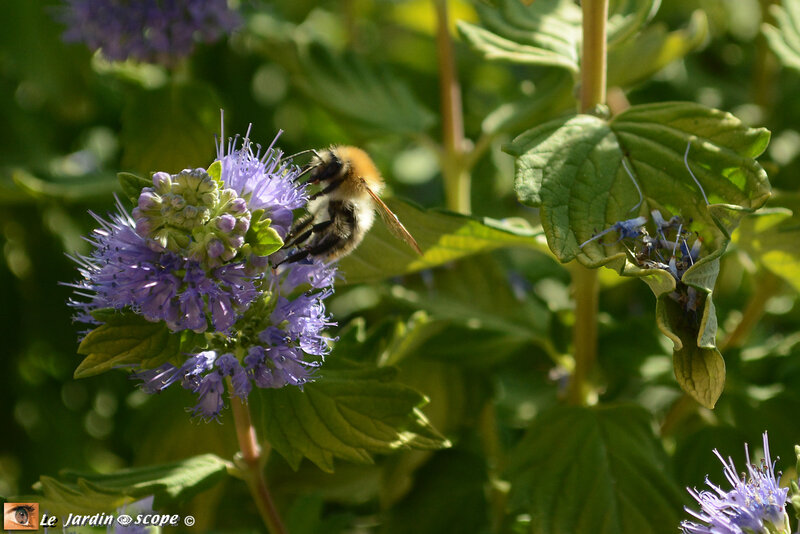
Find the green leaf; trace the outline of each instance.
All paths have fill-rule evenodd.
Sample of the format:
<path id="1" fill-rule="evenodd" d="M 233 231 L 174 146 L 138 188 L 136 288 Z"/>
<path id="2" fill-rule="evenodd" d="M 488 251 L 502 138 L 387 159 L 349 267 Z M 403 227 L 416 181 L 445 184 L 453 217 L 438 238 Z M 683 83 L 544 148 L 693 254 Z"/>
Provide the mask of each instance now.
<path id="1" fill-rule="evenodd" d="M 800 241 L 800 195 L 793 193 L 779 193 L 770 200 L 770 208 L 761 210 L 745 218 L 733 237 L 734 242 L 754 260 L 773 273 L 790 283 L 796 290 L 800 292 L 800 250 L 797 245 Z"/>
<path id="2" fill-rule="evenodd" d="M 31 197 L 38 199 L 56 199 L 61 202 L 85 202 L 92 199 L 105 198 L 117 190 L 112 176 L 106 175 L 84 176 L 79 181 L 59 182 L 42 179 L 23 169 L 14 169 L 11 174 L 11 178 L 16 186 L 15 194 L 20 190 Z"/>
<path id="3" fill-rule="evenodd" d="M 96 328 L 87 334 L 79 345 L 78 353 L 86 356 L 74 373 L 74 378 L 84 378 L 105 372 L 117 366 L 131 364 L 147 368 L 157 367 L 178 354 L 181 343 L 181 336 L 171 333 L 163 322 L 152 323 L 134 312 L 122 312 L 111 316 L 107 316 L 106 323 Z"/>
<path id="4" fill-rule="evenodd" d="M 396 199 L 387 199 L 387 204 L 417 241 L 424 252 L 423 256 L 417 255 L 407 244 L 393 236 L 381 222 L 372 228 L 356 251 L 340 261 L 340 271 L 348 283 L 370 282 L 434 267 L 470 255 L 513 246 L 526 247 L 538 250 L 547 250 L 541 239 L 541 234 L 527 225 L 525 221 L 500 221 L 487 218 L 475 218 L 449 212 L 424 210 Z"/>
<path id="5" fill-rule="evenodd" d="M 708 37 L 708 19 L 703 11 L 698 10 L 694 12 L 687 28 L 669 32 L 663 24 L 652 25 L 633 38 L 628 40 L 611 50 L 608 57 L 608 85 L 626 87 L 647 79 L 675 60 L 682 58 L 703 44 Z"/>
<path id="6" fill-rule="evenodd" d="M 314 42 L 299 51 L 300 69 L 295 75 L 295 81 L 306 94 L 331 112 L 353 121 L 370 132 L 392 132 L 406 134 L 422 132 L 434 124 L 435 116 L 420 104 L 406 84 L 381 67 L 369 65 L 356 55 L 349 53 L 338 55 L 320 43 Z"/>
<path id="7" fill-rule="evenodd" d="M 332 473 L 334 457 L 358 463 L 371 463 L 373 453 L 389 453 L 402 448 L 435 449 L 449 447 L 449 442 L 432 427 L 419 409 L 427 401 L 421 394 L 394 380 L 396 370 L 349 363 L 337 358 L 328 361 L 315 381 L 304 385 L 303 390 L 293 387 L 254 390 L 250 395 L 249 401 L 260 414 L 262 435 L 296 470 L 304 456 L 325 471 Z"/>
<path id="8" fill-rule="evenodd" d="M 576 75 L 579 71 L 579 63 L 582 34 L 581 24 L 582 16 L 580 7 L 570 0 L 538 0 L 527 5 L 519 0 L 499 0 L 497 8 L 478 3 L 476 7 L 481 20 L 481 26 L 459 21 L 458 29 L 464 39 L 488 59 L 497 59 L 520 63 L 564 68 Z M 659 2 L 652 0 L 620 0 L 611 3 L 608 24 L 608 36 L 610 49 L 636 31 L 657 9 Z"/>
<path id="9" fill-rule="evenodd" d="M 279 250 L 284 244 L 283 240 L 274 227 L 271 226 L 271 220 L 267 218 L 259 220 L 251 225 L 247 235 L 247 242 L 252 246 L 252 250 L 256 255 L 263 256 L 267 256 Z"/>
<path id="10" fill-rule="evenodd" d="M 123 192 L 134 205 L 138 205 L 138 200 L 144 187 L 152 187 L 153 184 L 151 180 L 148 180 L 132 173 L 120 172 L 117 176 Z"/>
<path id="11" fill-rule="evenodd" d="M 221 176 L 222 170 L 222 164 L 220 160 L 215 160 L 208 168 L 206 172 L 215 180 L 220 187 L 225 188 L 226 186 L 222 180 Z"/>
<path id="12" fill-rule="evenodd" d="M 641 215 L 648 216 L 651 209 L 660 209 L 664 215 L 679 214 L 715 248 L 722 246 L 728 232 L 746 210 L 753 210 L 763 205 L 769 195 L 769 185 L 765 171 L 754 160 L 766 147 L 769 137 L 768 130 L 748 128 L 731 114 L 690 103 L 662 103 L 632 107 L 609 121 L 587 115 L 579 115 L 550 122 L 520 135 L 507 147 L 507 151 L 517 157 L 517 193 L 523 203 L 541 208 L 542 223 L 550 248 L 562 263 L 576 258 L 590 268 L 624 260 L 625 250 L 622 244 L 606 246 L 598 240 L 579 248 L 598 231 L 611 227 L 614 223 Z M 711 203 L 720 205 L 707 208 L 703 195 L 686 169 L 683 156 L 691 140 L 689 162 Z M 628 161 L 645 200 L 634 213 L 639 197 L 636 186 L 622 167 L 623 156 Z"/>
<path id="13" fill-rule="evenodd" d="M 218 127 L 220 101 L 210 86 L 196 82 L 173 84 L 158 90 L 137 92 L 123 111 L 120 140 L 123 148 L 122 166 L 143 174 L 159 171 L 176 173 L 186 168 L 206 167 L 214 155 L 212 134 Z"/>
<path id="14" fill-rule="evenodd" d="M 673 532 L 681 519 L 682 501 L 677 486 L 667 475 L 664 452 L 653 434 L 653 422 L 649 413 L 637 406 L 623 405 L 605 405 L 591 408 L 558 406 L 539 415 L 511 455 L 507 475 L 511 483 L 510 502 L 512 509 L 524 511 L 530 515 L 530 532 L 538 534 L 562 533 L 581 534 L 644 534 Z"/>
<path id="15" fill-rule="evenodd" d="M 800 70 L 800 6 L 797 2 L 789 1 L 779 5 L 771 5 L 770 9 L 778 25 L 778 28 L 768 24 L 763 24 L 763 31 L 770 46 L 783 65 L 796 70 Z"/>
<path id="16" fill-rule="evenodd" d="M 212 454 L 204 454 L 173 463 L 121 470 L 111 474 L 89 474 L 70 471 L 63 471 L 58 479 L 42 476 L 34 488 L 43 493 L 43 497 L 37 500 L 44 509 L 53 514 L 65 516 L 69 513 L 87 513 L 111 512 L 124 504 L 150 495 L 154 495 L 154 509 L 166 510 L 175 503 L 183 502 L 219 482 L 230 466 L 228 462 Z"/>
<path id="17" fill-rule="evenodd" d="M 703 317 L 700 321 L 704 328 L 698 334 L 695 326 L 691 324 L 688 315 L 678 304 L 666 296 L 659 298 L 656 310 L 657 322 L 661 331 L 670 331 L 668 335 L 675 345 L 673 356 L 673 367 L 677 381 L 683 390 L 705 407 L 713 409 L 724 388 L 725 382 L 725 363 L 719 351 L 715 346 L 713 337 L 708 339 L 709 331 L 716 332 L 716 318 L 710 294 L 705 301 Z"/>

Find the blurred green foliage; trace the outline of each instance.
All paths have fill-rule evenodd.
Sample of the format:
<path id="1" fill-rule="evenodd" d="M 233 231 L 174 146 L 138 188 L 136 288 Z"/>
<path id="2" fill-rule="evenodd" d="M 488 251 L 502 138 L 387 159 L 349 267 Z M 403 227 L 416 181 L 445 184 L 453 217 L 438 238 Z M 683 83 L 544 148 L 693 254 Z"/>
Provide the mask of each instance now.
<path id="1" fill-rule="evenodd" d="M 783 209 L 747 219 L 722 259 L 714 293 L 720 339 L 726 340 L 754 305 L 763 313 L 746 338 L 722 344 L 728 379 L 713 412 L 684 397 L 673 374 L 671 342 L 657 329 L 653 295 L 643 283 L 602 272 L 598 365 L 594 377 L 603 409 L 558 409 L 567 375 L 574 311 L 569 272 L 547 250 L 540 236 L 538 210 L 520 205 L 513 190 L 515 162 L 501 148 L 521 132 L 572 110 L 578 42 L 560 43 L 548 62 L 508 55 L 490 62 L 488 50 L 515 30 L 501 21 L 495 36 L 483 28 L 500 4 L 515 7 L 517 0 L 473 4 L 455 0 L 449 4 L 463 102 L 465 133 L 472 148 L 472 213 L 483 219 L 465 219 L 398 203 L 396 210 L 427 250 L 426 229 L 435 229 L 436 267 L 405 255 L 382 228 L 375 228 L 358 254 L 341 262 L 345 283 L 330 301 L 340 339 L 330 358 L 395 366 L 404 392 L 429 398 L 423 410 L 430 423 L 453 443 L 449 450 L 382 453 L 365 465 L 336 460 L 332 474 L 297 456 L 290 464 L 278 454 L 271 455 L 267 475 L 292 532 L 498 532 L 505 528 L 537 529 L 532 494 L 565 491 L 578 501 L 593 482 L 619 476 L 614 461 L 572 463 L 583 445 L 596 453 L 609 445 L 621 448 L 652 479 L 626 478 L 622 488 L 634 497 L 642 485 L 664 499 L 637 504 L 650 519 L 648 532 L 674 532 L 688 498 L 679 488 L 702 485 L 706 474 L 719 474 L 712 448 L 743 462 L 743 442 L 758 444 L 761 432 L 769 430 L 773 454 L 789 461 L 800 438 L 800 308 L 797 301 L 797 215 Z M 81 46 L 63 44 L 51 1 L 10 0 L 4 4 L 4 31 L 0 33 L 0 210 L 0 337 L 3 349 L 0 358 L 0 496 L 28 494 L 41 475 L 55 476 L 63 469 L 108 474 L 125 467 L 177 461 L 208 452 L 230 459 L 237 449 L 229 415 L 220 424 L 193 423 L 183 409 L 193 403 L 190 394 L 175 387 L 157 396 L 144 395 L 120 370 L 76 381 L 78 335 L 65 303 L 72 290 L 59 284 L 78 276 L 65 253 L 86 252 L 94 221 L 86 211 L 110 212 L 117 172 L 175 171 L 212 162 L 220 107 L 225 109 L 226 133 L 242 133 L 253 123 L 251 138 L 266 143 L 281 129 L 280 145 L 287 153 L 339 143 L 362 145 L 374 158 L 394 194 L 426 208 L 443 207 L 441 128 L 434 9 L 431 2 L 374 0 L 241 2 L 247 25 L 226 42 L 204 47 L 173 73 L 156 66 L 107 63 Z M 767 206 L 795 209 L 800 169 L 800 79 L 795 56 L 777 33 L 795 11 L 770 8 L 771 0 L 675 0 L 663 3 L 644 32 L 612 53 L 610 102 L 621 98 L 633 105 L 682 100 L 734 113 L 747 127 L 767 127 L 774 135 L 761 162 L 777 195 Z M 196 515 L 200 531 L 260 531 L 258 515 L 243 484 L 231 479 L 165 511 Z M 554 472 L 573 469 L 567 485 L 538 485 L 541 465 Z M 535 0 L 564 10 L 575 32 L 574 4 Z M 762 25 L 788 67 L 784 70 L 762 31 Z M 554 525 L 585 533 L 561 516 Z M 631 420 L 629 436 L 611 427 Z M 787 477 L 798 475 L 788 463 L 779 463 Z M 633 10 L 640 22 L 652 14 Z"/>

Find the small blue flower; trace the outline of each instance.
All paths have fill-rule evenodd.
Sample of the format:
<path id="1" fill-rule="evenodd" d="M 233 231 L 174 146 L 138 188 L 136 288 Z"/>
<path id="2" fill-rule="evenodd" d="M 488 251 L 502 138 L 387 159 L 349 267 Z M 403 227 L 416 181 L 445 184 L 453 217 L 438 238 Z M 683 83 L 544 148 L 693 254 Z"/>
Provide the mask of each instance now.
<path id="1" fill-rule="evenodd" d="M 702 522 L 682 521 L 681 526 L 683 534 L 790 534 L 789 519 L 785 509 L 787 500 L 788 488 L 781 488 L 770 456 L 767 432 L 763 434 L 764 454 L 760 467 L 750 463 L 749 450 L 745 447 L 747 459 L 747 476 L 738 474 L 732 459 L 725 460 L 718 451 L 713 450 L 724 466 L 723 471 L 732 488 L 726 491 L 706 479 L 706 483 L 713 491 L 705 490 L 687 489 L 700 506 L 700 512 L 685 509 L 693 516 Z"/>
<path id="2" fill-rule="evenodd" d="M 241 22 L 238 14 L 228 8 L 227 0 L 66 0 L 66 4 L 58 13 L 58 18 L 69 27 L 62 37 L 67 42 L 83 42 L 92 50 L 100 50 L 106 58 L 113 61 L 131 59 L 168 65 L 174 64 L 176 60 L 191 54 L 197 41 L 211 43 L 235 29 Z"/>

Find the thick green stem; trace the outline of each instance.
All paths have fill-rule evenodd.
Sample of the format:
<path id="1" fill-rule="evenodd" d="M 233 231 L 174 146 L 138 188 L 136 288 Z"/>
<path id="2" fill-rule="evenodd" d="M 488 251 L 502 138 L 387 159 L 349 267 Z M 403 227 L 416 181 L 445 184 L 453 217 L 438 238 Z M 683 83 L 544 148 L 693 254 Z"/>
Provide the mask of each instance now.
<path id="1" fill-rule="evenodd" d="M 723 340 L 719 345 L 719 350 L 722 351 L 740 346 L 747 338 L 755 326 L 764 314 L 767 302 L 772 297 L 779 293 L 783 285 L 782 279 L 768 271 L 762 271 L 758 277 L 759 285 L 751 296 L 749 301 L 744 310 L 742 318 L 735 328 Z"/>
<path id="2" fill-rule="evenodd" d="M 573 284 L 573 292 L 576 304 L 573 343 L 575 359 L 575 366 L 567 393 L 569 403 L 583 405 L 593 402 L 591 385 L 589 379 L 596 360 L 597 346 L 598 280 L 596 270 L 586 268 L 576 262 L 571 269 Z M 597 105 L 605 103 L 606 97 L 606 74 L 607 68 L 606 45 L 606 25 L 608 10 L 608 0 L 582 0 L 583 19 L 582 23 L 583 35 L 581 66 L 580 108 L 581 113 L 591 112 Z"/>
<path id="3" fill-rule="evenodd" d="M 593 402 L 593 392 L 590 382 L 590 374 L 595 364 L 597 351 L 597 335 L 598 291 L 599 287 L 596 269 L 589 269 L 575 262 L 571 267 L 573 286 L 573 294 L 576 305 L 573 332 L 574 367 L 567 392 L 567 399 L 571 404 L 586 405 Z"/>
<path id="4" fill-rule="evenodd" d="M 248 405 L 237 398 L 231 398 L 231 404 L 240 451 L 241 457 L 237 463 L 243 473 L 246 483 L 270 534 L 287 534 L 287 531 L 274 504 L 265 479 L 263 470 L 264 456 L 258 442 L 255 429 L 252 422 Z M 232 390 L 229 383 L 229 390 Z"/>
<path id="5" fill-rule="evenodd" d="M 471 210 L 471 177 L 464 164 L 464 156 L 465 146 L 461 92 L 456 69 L 452 38 L 449 29 L 448 9 L 446 0 L 433 0 L 436 12 L 437 24 L 437 49 L 440 90 L 440 102 L 442 126 L 443 155 L 442 170 L 445 190 L 446 204 L 449 209 L 468 214 Z"/>
<path id="6" fill-rule="evenodd" d="M 606 34 L 608 10 L 608 0 L 584 0 L 582 4 L 583 20 L 582 25 L 583 37 L 582 44 L 580 102 L 580 110 L 584 113 L 588 112 L 598 105 L 606 102 L 606 83 L 607 61 Z"/>

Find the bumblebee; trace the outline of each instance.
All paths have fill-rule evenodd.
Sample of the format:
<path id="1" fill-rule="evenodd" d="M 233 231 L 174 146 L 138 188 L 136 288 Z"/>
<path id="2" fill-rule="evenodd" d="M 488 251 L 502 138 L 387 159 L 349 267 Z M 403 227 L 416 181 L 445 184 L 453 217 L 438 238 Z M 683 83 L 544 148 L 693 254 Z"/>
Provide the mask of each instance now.
<path id="1" fill-rule="evenodd" d="M 334 146 L 318 152 L 313 150 L 315 156 L 301 174 L 309 173 L 308 184 L 318 184 L 323 188 L 309 197 L 308 213 L 296 221 L 286 236 L 284 248 L 296 247 L 300 249 L 286 257 L 281 263 L 297 262 L 310 256 L 332 261 L 339 259 L 352 252 L 361 242 L 373 224 L 375 209 L 380 214 L 390 231 L 420 255 L 422 251 L 414 238 L 379 196 L 384 187 L 383 178 L 372 160 L 365 151 L 353 146 Z"/>

